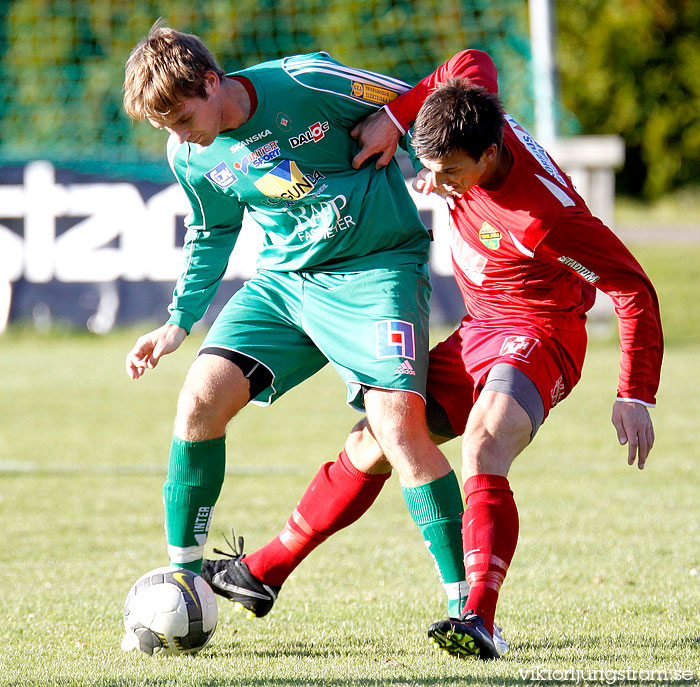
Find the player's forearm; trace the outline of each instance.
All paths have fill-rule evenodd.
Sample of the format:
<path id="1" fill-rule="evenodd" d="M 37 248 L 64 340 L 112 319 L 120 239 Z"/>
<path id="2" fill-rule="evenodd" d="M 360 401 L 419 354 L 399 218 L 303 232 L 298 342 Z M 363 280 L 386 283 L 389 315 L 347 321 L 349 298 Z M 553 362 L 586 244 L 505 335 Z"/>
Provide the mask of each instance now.
<path id="1" fill-rule="evenodd" d="M 404 134 L 409 129 L 427 96 L 440 85 L 452 78 L 459 77 L 468 79 L 492 92 L 497 93 L 497 70 L 490 57 L 484 52 L 476 50 L 466 50 L 457 54 L 441 66 L 437 70 L 420 81 L 413 88 L 386 105 L 385 109 Z"/>
<path id="2" fill-rule="evenodd" d="M 656 393 L 658 389 L 663 353 L 663 337 L 657 303 L 653 293 L 649 294 L 618 295 L 612 299 L 619 322 L 620 344 L 620 369 L 617 394 L 619 399 L 641 402 L 652 407 L 656 401 Z M 631 316 L 623 314 L 633 312 Z"/>
<path id="3" fill-rule="evenodd" d="M 650 406 L 655 404 L 655 397 L 659 384 L 664 345 L 658 298 L 651 282 L 633 256 L 626 249 L 615 256 L 619 262 L 615 268 L 610 269 L 607 263 L 598 266 L 601 278 L 596 285 L 610 296 L 618 321 L 621 354 L 618 387 L 618 398 L 638 401 Z"/>
<path id="4" fill-rule="evenodd" d="M 166 323 L 166 324 L 180 327 L 188 334 L 190 333 L 193 326 L 201 317 L 191 312 L 177 309 L 172 302 L 168 308 L 170 316 Z"/>
<path id="5" fill-rule="evenodd" d="M 630 251 L 610 229 L 587 211 L 571 207 L 564 210 L 550 228 L 537 250 L 537 256 L 541 259 L 564 268 L 608 295 L 612 301 L 619 324 L 621 358 L 617 397 L 654 405 L 659 382 L 663 347 L 663 339 L 657 295 L 651 281 Z"/>
<path id="6" fill-rule="evenodd" d="M 217 291 L 226 269 L 226 263 L 213 269 L 203 269 L 199 264 L 196 271 L 185 272 L 178 281 L 173 293 L 173 298 L 168 308 L 170 315 L 168 323 L 180 326 L 189 333 L 193 325 L 202 318 L 212 301 Z"/>
<path id="7" fill-rule="evenodd" d="M 190 231 L 188 240 L 186 240 L 184 257 L 185 267 L 175 286 L 172 301 L 168 308 L 170 315 L 168 323 L 180 326 L 189 333 L 193 325 L 204 315 L 215 295 L 226 271 L 233 246 L 231 242 L 220 236 L 217 242 L 215 232 L 201 232 Z"/>

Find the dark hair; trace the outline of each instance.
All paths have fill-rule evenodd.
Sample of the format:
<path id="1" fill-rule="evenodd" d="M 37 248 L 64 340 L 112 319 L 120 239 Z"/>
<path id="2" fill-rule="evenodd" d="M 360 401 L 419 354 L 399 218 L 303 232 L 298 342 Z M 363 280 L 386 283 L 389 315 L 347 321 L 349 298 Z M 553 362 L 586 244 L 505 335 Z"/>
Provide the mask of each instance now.
<path id="1" fill-rule="evenodd" d="M 494 143 L 500 151 L 503 137 L 504 112 L 498 96 L 464 78 L 454 78 L 439 87 L 426 98 L 415 121 L 412 145 L 418 157 L 433 161 L 446 158 L 457 150 L 463 150 L 476 161 L 480 160 L 482 153 Z"/>

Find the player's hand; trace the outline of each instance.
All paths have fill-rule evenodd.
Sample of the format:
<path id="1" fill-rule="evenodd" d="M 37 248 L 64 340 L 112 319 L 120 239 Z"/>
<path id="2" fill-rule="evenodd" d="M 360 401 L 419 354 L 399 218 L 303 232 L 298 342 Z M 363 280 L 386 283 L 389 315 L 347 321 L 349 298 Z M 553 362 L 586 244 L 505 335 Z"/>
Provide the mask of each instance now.
<path id="1" fill-rule="evenodd" d="M 636 457 L 638 469 L 643 469 L 647 458 L 653 446 L 655 437 L 652 421 L 647 408 L 640 403 L 616 401 L 613 407 L 612 422 L 616 429 L 620 445 L 628 445 L 628 464 L 633 465 Z"/>
<path id="2" fill-rule="evenodd" d="M 350 135 L 357 140 L 362 147 L 359 153 L 354 157 L 352 165 L 357 170 L 372 155 L 381 154 L 375 165 L 377 169 L 388 165 L 396 150 L 401 133 L 387 113 L 383 109 L 376 112 L 355 126 Z"/>
<path id="3" fill-rule="evenodd" d="M 430 193 L 434 193 L 445 199 L 450 209 L 454 209 L 455 205 L 455 199 L 460 197 L 460 195 L 448 189 L 442 185 L 436 185 L 436 180 L 435 173 L 423 167 L 418 173 L 412 184 L 413 188 L 417 191 L 425 195 L 429 195 Z"/>
<path id="4" fill-rule="evenodd" d="M 162 356 L 176 350 L 188 335 L 185 329 L 173 324 L 166 324 L 161 327 L 140 337 L 126 357 L 126 371 L 128 376 L 133 379 L 139 379 L 147 369 L 151 369 L 155 367 Z"/>

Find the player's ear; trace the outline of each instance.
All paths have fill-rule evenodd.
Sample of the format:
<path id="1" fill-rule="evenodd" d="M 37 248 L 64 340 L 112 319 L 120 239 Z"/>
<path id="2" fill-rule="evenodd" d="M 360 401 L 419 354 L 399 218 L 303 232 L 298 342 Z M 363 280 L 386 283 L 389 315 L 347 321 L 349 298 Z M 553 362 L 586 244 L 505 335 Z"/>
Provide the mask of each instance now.
<path id="1" fill-rule="evenodd" d="M 494 161 L 498 153 L 498 146 L 494 143 L 487 148 L 483 152 L 480 160 L 488 164 Z"/>
<path id="2" fill-rule="evenodd" d="M 219 76 L 213 70 L 208 70 L 205 74 L 205 88 L 208 96 L 215 92 L 219 87 L 221 82 Z"/>

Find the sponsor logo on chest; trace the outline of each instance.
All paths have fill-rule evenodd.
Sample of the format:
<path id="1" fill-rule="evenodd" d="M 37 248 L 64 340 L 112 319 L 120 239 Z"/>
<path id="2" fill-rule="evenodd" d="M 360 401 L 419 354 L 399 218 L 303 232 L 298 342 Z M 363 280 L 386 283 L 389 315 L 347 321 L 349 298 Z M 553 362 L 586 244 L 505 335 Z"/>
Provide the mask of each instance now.
<path id="1" fill-rule="evenodd" d="M 302 172 L 294 161 L 283 160 L 277 165 L 254 183 L 255 187 L 268 198 L 277 198 L 292 201 L 298 200 L 309 194 L 315 187 L 317 182 L 324 177 L 322 173 L 316 170 L 308 174 Z"/>
<path id="2" fill-rule="evenodd" d="M 251 165 L 255 168 L 259 168 L 264 164 L 268 163 L 280 156 L 281 152 L 277 140 L 270 142 L 246 155 L 239 161 L 234 163 L 234 167 L 237 171 L 241 171 L 243 174 L 247 174 L 248 170 Z"/>
<path id="3" fill-rule="evenodd" d="M 229 187 L 237 181 L 238 179 L 234 172 L 229 168 L 226 162 L 222 161 L 214 167 L 205 173 L 205 175 L 211 182 L 224 189 Z"/>
<path id="4" fill-rule="evenodd" d="M 289 143 L 292 148 L 296 148 L 308 143 L 316 143 L 323 139 L 326 132 L 328 132 L 330 127 L 328 121 L 323 122 L 317 122 L 311 125 L 308 129 L 297 136 L 293 136 L 289 138 Z"/>
<path id="5" fill-rule="evenodd" d="M 271 129 L 265 129 L 243 140 L 237 142 L 231 145 L 229 149 L 231 153 L 237 153 L 241 148 L 246 147 L 253 143 L 260 141 L 272 134 Z"/>
<path id="6" fill-rule="evenodd" d="M 451 236 L 451 250 L 453 259 L 456 265 L 470 281 L 479 286 L 483 285 L 485 278 L 484 273 L 489 261 L 488 258 L 482 255 L 475 250 L 463 239 L 454 223 L 450 222 Z"/>
<path id="7" fill-rule="evenodd" d="M 300 240 L 305 242 L 333 238 L 340 233 L 353 228 L 356 224 L 352 215 L 343 213 L 347 203 L 347 198 L 340 193 L 332 199 L 302 204 L 296 207 L 286 207 L 286 213 L 296 221 L 297 226 L 296 233 Z M 327 185 L 321 184 L 313 193 L 308 195 L 306 199 L 313 199 L 318 192 L 326 189 Z"/>

